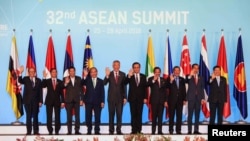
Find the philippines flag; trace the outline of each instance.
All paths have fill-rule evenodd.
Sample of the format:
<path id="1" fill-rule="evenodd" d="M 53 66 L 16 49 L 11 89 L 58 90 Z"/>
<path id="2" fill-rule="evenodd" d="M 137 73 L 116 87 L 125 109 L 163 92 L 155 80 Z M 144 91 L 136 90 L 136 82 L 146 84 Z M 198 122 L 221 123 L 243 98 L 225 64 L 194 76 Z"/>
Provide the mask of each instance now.
<path id="1" fill-rule="evenodd" d="M 203 33 L 201 40 L 201 49 L 200 56 L 199 73 L 202 77 L 203 75 L 205 87 L 204 91 L 205 95 L 205 100 L 209 99 L 208 98 L 209 90 L 209 86 L 206 82 L 210 81 L 209 80 L 210 75 L 208 61 L 207 49 L 206 42 L 205 33 Z M 209 105 L 208 105 L 209 103 L 207 102 L 202 104 L 202 111 L 204 115 L 206 118 L 210 117 Z"/>
<path id="2" fill-rule="evenodd" d="M 242 39 L 241 35 L 239 35 L 238 40 L 236 56 L 235 64 L 234 77 L 234 94 L 233 94 L 235 99 L 237 103 L 238 108 L 240 111 L 241 116 L 245 119 L 246 119 L 248 115 L 247 104 L 247 91 L 246 76 L 245 71 L 244 58 L 243 54 Z"/>
<path id="3" fill-rule="evenodd" d="M 173 67 L 172 69 L 172 63 L 171 50 L 170 46 L 169 35 L 167 35 L 166 44 L 165 52 L 164 63 L 164 67 L 163 78 L 166 79 L 167 79 L 169 75 L 173 73 L 172 71 Z M 166 120 L 169 116 L 168 107 L 166 107 Z"/>

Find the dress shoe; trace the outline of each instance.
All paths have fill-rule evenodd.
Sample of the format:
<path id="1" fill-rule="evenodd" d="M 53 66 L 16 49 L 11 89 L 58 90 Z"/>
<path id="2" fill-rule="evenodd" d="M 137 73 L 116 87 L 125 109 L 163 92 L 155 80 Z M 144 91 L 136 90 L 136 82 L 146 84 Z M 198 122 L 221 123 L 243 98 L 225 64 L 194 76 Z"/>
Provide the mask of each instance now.
<path id="1" fill-rule="evenodd" d="M 95 135 L 100 135 L 100 132 L 95 132 Z"/>
<path id="2" fill-rule="evenodd" d="M 153 135 L 155 135 L 155 132 L 150 133 Z"/>
<path id="3" fill-rule="evenodd" d="M 123 135 L 123 134 L 120 130 L 119 132 L 118 130 L 117 135 Z"/>
<path id="4" fill-rule="evenodd" d="M 171 131 L 168 133 L 172 135 L 173 133 L 173 131 Z"/>
<path id="5" fill-rule="evenodd" d="M 49 132 L 49 135 L 52 135 L 52 132 Z"/>
<path id="6" fill-rule="evenodd" d="M 55 132 L 55 135 L 59 135 L 59 132 Z"/>
<path id="7" fill-rule="evenodd" d="M 76 134 L 74 135 L 80 135 L 82 134 L 78 131 L 74 133 Z"/>
<path id="8" fill-rule="evenodd" d="M 91 135 L 91 132 L 87 132 L 87 135 Z"/>
<path id="9" fill-rule="evenodd" d="M 70 132 L 68 132 L 67 135 L 72 135 L 72 133 Z"/>
<path id="10" fill-rule="evenodd" d="M 202 134 L 198 131 L 194 131 L 194 134 Z"/>
<path id="11" fill-rule="evenodd" d="M 179 132 L 176 132 L 176 134 L 180 134 L 179 135 L 183 133 Z"/>
<path id="12" fill-rule="evenodd" d="M 114 133 L 113 132 L 109 132 L 109 135 L 113 135 Z"/>
<path id="13" fill-rule="evenodd" d="M 39 132 L 35 132 L 34 135 L 40 135 L 40 133 Z"/>
<path id="14" fill-rule="evenodd" d="M 31 135 L 31 133 L 26 133 L 26 135 Z"/>
<path id="15" fill-rule="evenodd" d="M 158 132 L 158 135 L 163 135 L 163 132 Z"/>
<path id="16" fill-rule="evenodd" d="M 191 131 L 188 131 L 187 135 L 188 133 L 189 135 L 192 134 Z"/>

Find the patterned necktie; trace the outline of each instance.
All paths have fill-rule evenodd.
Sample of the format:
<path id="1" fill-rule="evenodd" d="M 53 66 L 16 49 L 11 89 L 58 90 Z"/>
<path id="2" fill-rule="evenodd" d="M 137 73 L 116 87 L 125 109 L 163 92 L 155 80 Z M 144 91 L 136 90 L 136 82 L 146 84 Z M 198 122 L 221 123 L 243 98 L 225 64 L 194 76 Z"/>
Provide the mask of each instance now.
<path id="1" fill-rule="evenodd" d="M 55 91 L 56 87 L 56 82 L 54 78 L 53 80 L 53 88 Z"/>
<path id="2" fill-rule="evenodd" d="M 118 82 L 118 73 L 116 71 L 115 76 L 115 80 L 117 84 Z"/>
<path id="3" fill-rule="evenodd" d="M 136 81 L 137 87 L 139 85 L 139 81 L 137 73 L 135 76 L 136 77 Z"/>
<path id="4" fill-rule="evenodd" d="M 34 89 L 35 85 L 33 78 L 29 79 L 31 80 L 32 86 Z"/>
<path id="5" fill-rule="evenodd" d="M 177 76 L 175 79 L 177 87 L 178 89 L 179 87 L 179 78 Z"/>

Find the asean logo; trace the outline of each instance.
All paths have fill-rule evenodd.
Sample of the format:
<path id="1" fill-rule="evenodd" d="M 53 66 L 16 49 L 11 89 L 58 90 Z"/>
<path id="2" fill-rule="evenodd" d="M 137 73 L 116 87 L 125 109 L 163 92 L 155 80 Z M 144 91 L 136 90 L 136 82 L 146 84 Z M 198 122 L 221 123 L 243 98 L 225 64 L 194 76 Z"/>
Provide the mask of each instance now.
<path id="1" fill-rule="evenodd" d="M 245 92 L 246 90 L 246 83 L 245 74 L 245 70 L 244 63 L 242 62 L 238 64 L 235 69 L 234 74 L 234 84 L 237 89 L 241 92 Z"/>

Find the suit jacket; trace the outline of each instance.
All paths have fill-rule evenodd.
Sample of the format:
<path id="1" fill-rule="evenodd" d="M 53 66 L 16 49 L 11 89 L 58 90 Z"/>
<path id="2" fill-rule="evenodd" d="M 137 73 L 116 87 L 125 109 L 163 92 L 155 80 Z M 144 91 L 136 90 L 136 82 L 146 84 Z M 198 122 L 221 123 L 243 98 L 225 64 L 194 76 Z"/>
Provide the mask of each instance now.
<path id="1" fill-rule="evenodd" d="M 188 83 L 187 98 L 188 102 L 190 100 L 192 100 L 190 101 L 195 100 L 196 94 L 199 101 L 200 100 L 201 100 L 205 98 L 204 91 L 204 85 L 205 83 L 203 78 L 201 77 L 203 76 L 198 76 L 198 82 L 196 85 L 195 80 L 195 79 L 192 75 L 189 79 L 189 75 L 187 75 L 186 78 L 186 82 Z"/>
<path id="2" fill-rule="evenodd" d="M 18 80 L 19 82 L 20 83 L 24 85 L 23 96 L 23 104 L 29 104 L 33 102 L 42 103 L 43 103 L 42 87 L 41 80 L 40 78 L 35 77 L 35 85 L 33 88 L 32 83 L 32 82 L 29 76 L 24 76 L 26 77 L 19 76 Z"/>
<path id="3" fill-rule="evenodd" d="M 164 104 L 164 102 L 167 102 L 167 94 L 166 87 L 167 89 L 167 84 L 163 78 L 160 78 L 160 86 L 157 86 L 159 85 L 155 82 L 153 82 L 154 77 L 153 76 L 149 78 L 148 79 L 147 85 L 150 87 L 151 92 L 150 93 L 150 98 L 149 103 L 151 104 L 155 104 L 159 103 Z"/>
<path id="4" fill-rule="evenodd" d="M 129 86 L 128 97 L 128 101 L 130 102 L 138 100 L 142 102 L 143 102 L 143 100 L 147 98 L 147 94 L 146 92 L 147 86 L 147 82 L 146 77 L 145 75 L 140 73 L 140 75 L 138 87 L 136 83 L 135 77 L 134 75 L 129 78 L 127 75 L 126 80 L 126 84 L 130 85 Z"/>
<path id="5" fill-rule="evenodd" d="M 124 72 L 120 71 L 119 70 L 118 82 L 117 84 L 115 79 L 114 72 L 115 71 L 111 71 L 109 77 L 107 78 L 106 76 L 104 79 L 104 85 L 108 85 L 106 84 L 109 83 L 108 90 L 108 97 L 107 99 L 109 103 L 109 101 L 118 102 L 123 102 L 123 99 L 127 99 L 126 89 L 126 85 L 125 82 L 126 76 Z"/>
<path id="6" fill-rule="evenodd" d="M 96 85 L 94 88 L 93 82 L 91 77 L 87 77 L 86 79 L 83 79 L 83 85 L 87 86 L 86 87 L 86 90 L 84 96 L 84 102 L 86 103 L 100 105 L 98 104 L 104 103 L 105 96 L 104 85 L 103 80 L 99 78 L 96 78 Z"/>
<path id="7" fill-rule="evenodd" d="M 167 86 L 169 90 L 168 93 L 168 102 L 169 104 L 173 103 L 174 105 L 177 101 L 181 102 L 186 101 L 186 88 L 185 84 L 186 80 L 182 77 L 179 76 L 179 88 L 178 88 L 175 80 L 173 80 L 171 84 L 170 79 L 170 77 L 168 77 L 166 81 L 167 81 Z"/>
<path id="8" fill-rule="evenodd" d="M 63 104 L 64 102 L 64 97 L 63 93 L 64 83 L 59 79 L 56 80 L 56 86 L 55 90 L 53 87 L 53 83 L 51 78 L 47 79 L 43 79 L 42 82 L 42 86 L 43 88 L 47 88 L 47 94 L 45 100 L 45 105 L 50 105 L 57 104 L 55 105 L 60 106 L 62 102 Z"/>
<path id="9" fill-rule="evenodd" d="M 64 98 L 66 103 L 75 102 L 80 102 L 80 100 L 83 100 L 83 90 L 81 78 L 79 76 L 75 76 L 74 85 L 71 80 L 70 78 L 70 82 L 65 86 L 66 92 L 65 96 Z M 65 78 L 64 79 L 65 81 Z"/>
<path id="10" fill-rule="evenodd" d="M 210 82 L 210 78 L 208 84 L 210 85 L 210 89 L 208 98 L 208 102 L 218 102 L 222 103 L 227 102 L 227 85 L 226 78 L 222 76 L 220 76 L 220 82 L 218 86 L 217 80 L 216 78 L 214 79 Z"/>

